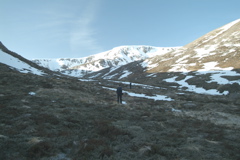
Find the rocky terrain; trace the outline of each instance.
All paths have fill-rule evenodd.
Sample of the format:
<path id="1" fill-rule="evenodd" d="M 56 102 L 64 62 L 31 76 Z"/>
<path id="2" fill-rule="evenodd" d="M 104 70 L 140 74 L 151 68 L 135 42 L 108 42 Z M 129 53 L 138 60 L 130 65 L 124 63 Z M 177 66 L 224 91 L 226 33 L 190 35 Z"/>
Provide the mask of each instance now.
<path id="1" fill-rule="evenodd" d="M 128 84 L 122 83 L 124 92 L 129 91 L 144 94 L 151 96 L 155 94 L 165 95 L 172 98 L 172 101 L 151 100 L 146 98 L 132 97 L 124 93 L 123 98 L 125 104 L 117 104 L 116 99 L 115 91 L 110 90 L 102 87 L 116 88 L 118 82 L 104 80 L 94 81 L 81 81 L 75 78 L 38 76 L 33 74 L 20 73 L 11 69 L 7 65 L 0 64 L 0 159 L 7 160 L 26 160 L 30 159 L 51 160 L 62 160 L 119 159 L 126 160 L 133 159 L 154 160 L 158 159 L 165 160 L 184 160 L 188 159 L 201 160 L 218 160 L 222 159 L 231 160 L 236 160 L 240 159 L 240 112 L 239 105 L 240 94 L 236 92 L 226 96 L 222 95 L 216 96 L 200 94 L 184 91 L 180 91 L 176 88 L 163 86 L 158 89 L 145 87 L 140 85 L 133 85 L 130 90 Z"/>

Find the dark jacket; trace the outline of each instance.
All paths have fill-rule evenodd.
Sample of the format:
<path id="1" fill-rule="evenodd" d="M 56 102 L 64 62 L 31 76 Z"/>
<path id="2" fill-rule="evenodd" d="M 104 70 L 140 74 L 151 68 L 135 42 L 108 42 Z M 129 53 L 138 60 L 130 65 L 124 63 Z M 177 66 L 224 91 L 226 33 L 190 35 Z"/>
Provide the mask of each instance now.
<path id="1" fill-rule="evenodd" d="M 118 87 L 116 92 L 117 92 L 118 95 L 122 95 L 122 87 Z"/>

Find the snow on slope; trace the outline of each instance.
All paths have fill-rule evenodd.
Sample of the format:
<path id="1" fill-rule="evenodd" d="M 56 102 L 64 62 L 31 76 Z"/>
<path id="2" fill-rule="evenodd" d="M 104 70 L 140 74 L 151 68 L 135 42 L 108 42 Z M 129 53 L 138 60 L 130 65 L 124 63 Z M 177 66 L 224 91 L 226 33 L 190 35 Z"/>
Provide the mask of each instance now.
<path id="1" fill-rule="evenodd" d="M 204 43 L 213 39 L 220 35 L 224 32 L 231 28 L 232 26 L 239 22 L 240 22 L 240 19 L 236 20 L 227 24 L 222 27 L 220 27 L 220 28 L 216 30 L 216 34 L 214 35 L 209 36 L 208 38 L 203 41 L 203 43 Z"/>
<path id="2" fill-rule="evenodd" d="M 6 64 L 7 65 L 23 73 L 31 73 L 39 75 L 43 75 L 46 74 L 42 71 L 32 67 L 28 64 L 6 53 L 1 50 L 0 51 L 0 63 Z"/>
<path id="3" fill-rule="evenodd" d="M 80 58 L 70 58 L 48 59 L 34 59 L 33 62 L 37 63 L 37 64 L 55 71 L 66 71 L 63 73 L 73 76 L 78 76 L 76 77 L 83 75 L 87 72 L 93 72 L 101 70 L 110 67 L 114 67 L 124 65 L 131 62 L 140 60 L 155 56 L 156 55 L 162 55 L 170 51 L 178 49 L 180 47 L 163 47 L 141 46 L 120 46 L 108 51 L 100 53 L 86 57 Z"/>
<path id="4" fill-rule="evenodd" d="M 59 71 L 64 70 L 68 68 L 71 68 L 77 65 L 82 64 L 84 63 L 82 62 L 84 62 L 86 58 L 57 58 L 55 59 L 33 59 L 32 61 L 39 65 L 54 71 Z"/>
<path id="5" fill-rule="evenodd" d="M 240 36 L 240 19 L 239 19 L 212 31 L 206 34 L 194 41 L 181 48 L 161 57 L 154 57 L 146 60 L 142 65 L 147 68 L 148 71 L 152 70 L 156 70 L 166 72 L 183 72 L 194 71 L 203 69 L 205 65 L 204 63 L 211 63 L 216 62 L 215 65 L 210 66 L 213 68 L 208 68 L 208 70 L 216 70 L 217 66 L 219 69 L 231 67 L 236 68 L 240 68 L 240 64 L 238 62 L 236 58 L 240 53 L 240 40 L 239 42 Z M 160 66 L 166 66 L 164 68 Z"/>
<path id="6" fill-rule="evenodd" d="M 112 66 L 115 66 L 124 65 L 131 62 L 141 60 L 146 58 L 155 56 L 156 55 L 160 55 L 176 49 L 180 47 L 162 47 L 142 46 L 119 46 L 121 47 L 112 48 L 114 49 L 108 51 L 96 54 L 88 57 L 83 57 L 88 60 L 84 63 L 90 63 L 96 61 L 101 62 L 98 60 L 104 60 L 106 65 L 108 62 L 112 64 Z M 100 67 L 96 67 L 94 71 L 98 71 L 104 68 L 106 68 L 105 66 L 99 63 L 100 64 L 95 64 L 95 66 L 102 66 L 102 68 Z M 109 65 L 106 66 L 109 67 Z"/>
<path id="7" fill-rule="evenodd" d="M 134 97 L 138 97 L 143 98 L 152 99 L 156 101 L 160 100 L 163 101 L 173 101 L 173 99 L 171 99 L 171 98 L 164 95 L 160 95 L 148 96 L 146 94 L 142 94 L 130 92 L 128 91 L 124 91 L 124 95 L 125 93 L 128 94 L 130 96 Z M 107 87 L 103 87 L 104 89 L 113 90 L 111 91 L 116 91 L 116 89 Z"/>

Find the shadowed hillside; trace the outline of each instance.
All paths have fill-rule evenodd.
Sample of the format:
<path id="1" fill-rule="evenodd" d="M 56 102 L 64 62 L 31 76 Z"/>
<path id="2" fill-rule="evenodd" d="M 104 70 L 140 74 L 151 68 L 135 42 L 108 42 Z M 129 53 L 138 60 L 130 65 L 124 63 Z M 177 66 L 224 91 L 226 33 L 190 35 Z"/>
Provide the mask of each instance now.
<path id="1" fill-rule="evenodd" d="M 124 92 L 123 99 L 126 103 L 125 105 L 120 105 L 116 103 L 116 97 L 115 92 L 102 87 L 115 88 L 120 82 L 104 81 L 106 80 L 85 82 L 72 78 L 48 78 L 41 76 L 30 74 L 21 73 L 11 70 L 8 66 L 0 64 L 0 145 L 0 159 L 17 159 L 21 160 L 36 159 L 46 160 L 101 159 L 186 159 L 240 159 L 239 144 L 240 125 L 239 122 L 239 94 L 232 97 L 220 96 L 203 95 L 181 92 L 185 94 L 179 94 L 177 90 L 172 87 L 157 89 L 134 85 L 129 89 L 128 84 L 122 84 Z M 129 96 L 126 91 L 137 93 L 145 94 L 149 96 L 156 94 L 166 95 L 174 100 L 172 101 L 156 101 L 149 99 Z"/>

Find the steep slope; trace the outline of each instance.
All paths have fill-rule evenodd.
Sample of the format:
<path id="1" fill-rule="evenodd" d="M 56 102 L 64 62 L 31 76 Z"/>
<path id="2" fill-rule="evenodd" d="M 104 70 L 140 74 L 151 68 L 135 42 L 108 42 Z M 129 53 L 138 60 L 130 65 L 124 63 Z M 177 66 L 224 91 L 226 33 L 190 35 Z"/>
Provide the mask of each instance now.
<path id="1" fill-rule="evenodd" d="M 239 58 L 240 56 L 240 19 L 232 22 L 209 33 L 190 43 L 178 50 L 162 56 L 157 56 L 149 59 L 145 61 L 146 64 L 150 64 L 156 67 L 147 67 L 147 72 L 181 72 L 190 71 L 217 70 L 223 68 L 228 69 L 240 68 Z"/>
<path id="2" fill-rule="evenodd" d="M 2 65 L 6 65 L 10 68 L 18 71 L 24 73 L 30 73 L 40 75 L 56 75 L 59 73 L 55 73 L 47 68 L 41 67 L 29 60 L 28 60 L 16 53 L 11 51 L 8 49 L 0 42 L 0 62 Z"/>
<path id="3" fill-rule="evenodd" d="M 110 67 L 120 66 L 123 65 L 136 61 L 141 60 L 158 55 L 162 55 L 168 52 L 175 50 L 176 50 L 180 47 L 162 47 L 142 46 L 120 46 L 108 51 L 96 54 L 88 57 L 78 58 L 71 58 L 49 59 L 36 59 L 32 61 L 40 65 L 48 68 L 52 70 L 56 70 L 61 71 L 66 74 L 74 76 L 81 76 L 89 73 L 94 72 Z"/>

